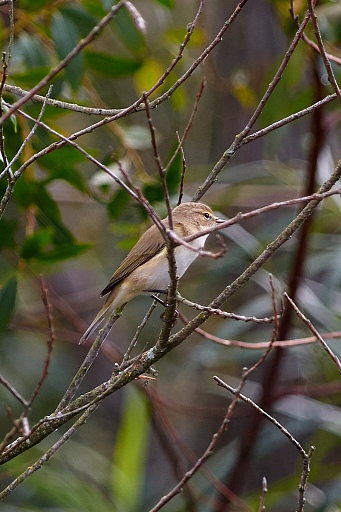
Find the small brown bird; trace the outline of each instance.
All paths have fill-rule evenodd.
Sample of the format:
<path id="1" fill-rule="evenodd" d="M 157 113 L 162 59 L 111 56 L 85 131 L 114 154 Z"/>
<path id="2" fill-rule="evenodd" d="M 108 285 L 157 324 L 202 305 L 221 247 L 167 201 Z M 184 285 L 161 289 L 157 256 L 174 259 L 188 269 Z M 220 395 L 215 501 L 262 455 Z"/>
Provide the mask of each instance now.
<path id="1" fill-rule="evenodd" d="M 159 229 L 154 224 L 144 233 L 115 272 L 109 283 L 100 294 L 101 298 L 108 294 L 106 302 L 80 340 L 80 344 L 87 340 L 92 333 L 104 319 L 104 315 L 109 309 L 113 311 L 122 306 L 138 295 L 156 293 L 162 291 L 167 292 L 167 288 L 170 282 L 166 245 L 163 237 Z M 224 221 L 215 216 L 209 207 L 201 203 L 188 202 L 179 205 L 172 211 L 173 229 L 176 235 L 182 238 L 199 233 L 203 230 L 212 227 Z M 174 250 L 177 268 L 177 274 L 180 278 L 199 254 L 180 244 Z M 202 249 L 208 235 L 206 234 L 192 241 L 191 245 L 197 249 Z M 163 220 L 164 225 L 169 226 L 168 217 Z"/>

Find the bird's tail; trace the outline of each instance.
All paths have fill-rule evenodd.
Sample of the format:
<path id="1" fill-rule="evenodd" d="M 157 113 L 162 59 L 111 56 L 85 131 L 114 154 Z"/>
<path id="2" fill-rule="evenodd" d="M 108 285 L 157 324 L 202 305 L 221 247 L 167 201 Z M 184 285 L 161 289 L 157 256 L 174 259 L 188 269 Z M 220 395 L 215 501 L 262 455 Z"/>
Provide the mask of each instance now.
<path id="1" fill-rule="evenodd" d="M 107 304 L 106 302 L 103 307 L 96 316 L 88 328 L 82 336 L 79 341 L 79 345 L 85 342 L 101 323 L 104 319 L 104 316 L 111 304 L 111 303 Z"/>

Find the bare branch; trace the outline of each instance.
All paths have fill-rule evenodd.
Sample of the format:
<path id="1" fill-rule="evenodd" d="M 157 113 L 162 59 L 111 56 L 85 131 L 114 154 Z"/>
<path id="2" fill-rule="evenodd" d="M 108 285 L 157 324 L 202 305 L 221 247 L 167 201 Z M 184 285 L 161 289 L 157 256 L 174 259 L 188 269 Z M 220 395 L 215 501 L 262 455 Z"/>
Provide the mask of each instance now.
<path id="1" fill-rule="evenodd" d="M 238 396 L 238 398 L 254 408 L 257 412 L 261 414 L 278 428 L 289 440 L 296 448 L 300 453 L 303 458 L 309 457 L 301 445 L 292 435 L 287 429 L 272 416 L 259 407 L 256 403 L 249 398 L 239 392 L 238 389 L 235 389 L 218 377 L 214 375 L 214 379 L 218 385 L 224 388 L 234 395 L 235 397 Z"/>
<path id="2" fill-rule="evenodd" d="M 175 487 L 167 494 L 160 499 L 160 501 L 148 512 L 158 512 L 167 503 L 173 499 L 176 495 L 180 493 L 183 487 L 201 468 L 207 459 L 211 456 L 215 449 L 217 443 L 225 432 L 232 417 L 241 391 L 245 384 L 245 379 L 241 378 L 236 395 L 229 406 L 225 416 L 217 431 L 213 435 L 209 444 L 202 455 L 197 460 L 190 470 L 187 471 Z"/>
<path id="3" fill-rule="evenodd" d="M 297 512 L 303 512 L 305 503 L 306 503 L 305 494 L 306 489 L 307 485 L 307 481 L 310 471 L 310 461 L 313 454 L 315 450 L 315 446 L 311 446 L 307 454 L 303 459 L 303 471 L 302 471 L 300 483 L 299 488 L 299 494 L 298 507 Z"/>
<path id="4" fill-rule="evenodd" d="M 243 349 L 254 350 L 258 350 L 267 348 L 271 341 L 261 342 L 247 342 L 238 340 L 224 339 L 217 336 L 213 335 L 202 329 L 198 327 L 195 331 L 207 339 L 216 343 L 226 346 L 235 346 Z M 310 337 L 300 338 L 295 339 L 274 341 L 273 346 L 275 347 L 288 348 L 296 346 L 314 343 L 318 342 L 318 338 L 314 336 Z M 337 339 L 341 338 L 341 331 L 337 331 L 339 332 L 325 333 L 322 335 L 324 339 Z M 186 325 L 189 321 L 184 318 Z"/>
<path id="5" fill-rule="evenodd" d="M 92 42 L 110 21 L 125 4 L 125 0 L 121 0 L 112 7 L 107 15 L 103 17 L 99 23 L 91 30 L 89 34 L 78 43 L 64 59 L 41 80 L 23 97 L 15 103 L 12 106 L 9 110 L 0 117 L 0 126 L 14 113 L 22 106 L 26 103 L 39 91 L 45 86 L 49 84 L 52 79 L 62 70 L 66 67 L 68 63 L 88 45 Z"/>
<path id="6" fill-rule="evenodd" d="M 288 295 L 289 294 L 285 293 L 285 297 L 286 297 L 293 308 L 298 317 L 306 324 L 309 329 L 321 344 L 324 349 L 336 364 L 340 373 L 341 371 L 341 363 L 339 359 L 329 347 L 326 343 L 323 338 L 315 328 L 312 324 L 310 320 L 306 317 L 294 302 Z"/>
<path id="7" fill-rule="evenodd" d="M 310 106 L 302 110 L 296 112 L 266 127 L 246 136 L 243 140 L 241 144 L 244 145 L 259 138 L 264 136 L 273 131 L 300 118 L 310 114 L 319 108 L 337 99 L 336 93 L 334 93 L 325 97 L 321 100 L 314 103 Z"/>
<path id="8" fill-rule="evenodd" d="M 314 6 L 315 6 L 316 0 L 308 0 L 308 5 L 314 28 L 314 32 L 322 59 L 327 72 L 329 82 L 330 82 L 338 98 L 340 104 L 341 106 L 341 92 L 337 82 L 331 65 L 327 54 L 326 53 L 320 31 Z"/>
<path id="9" fill-rule="evenodd" d="M 259 511 L 260 512 L 265 512 L 266 509 L 265 504 L 265 497 L 268 491 L 268 488 L 267 481 L 266 477 L 263 477 L 262 482 L 262 492 L 260 500 Z"/>
<path id="10" fill-rule="evenodd" d="M 83 362 L 65 393 L 56 410 L 56 412 L 60 412 L 68 406 L 74 397 L 82 382 L 98 355 L 101 347 L 109 334 L 112 327 L 121 315 L 125 305 L 123 305 L 120 309 L 116 309 L 111 315 L 109 320 L 102 330 L 101 328 L 99 335 L 95 340 Z"/>
<path id="11" fill-rule="evenodd" d="M 49 294 L 43 277 L 41 274 L 40 279 L 42 298 L 43 303 L 45 308 L 48 325 L 48 331 L 49 335 L 47 343 L 48 351 L 46 356 L 42 374 L 33 393 L 29 400 L 28 407 L 31 407 L 41 388 L 44 382 L 48 375 L 55 339 L 55 330 L 54 330 L 51 306 L 49 299 Z"/>
<path id="12" fill-rule="evenodd" d="M 31 465 L 20 475 L 7 486 L 0 494 L 0 500 L 2 500 L 6 497 L 29 477 L 39 469 L 41 469 L 45 463 L 49 461 L 51 457 L 55 454 L 57 450 L 63 446 L 70 438 L 73 434 L 77 432 L 80 427 L 84 424 L 91 415 L 97 408 L 99 404 L 94 404 L 85 411 L 80 418 L 76 421 L 72 427 L 67 430 L 54 445 L 43 454 L 35 463 Z"/>
<path id="13" fill-rule="evenodd" d="M 297 511 L 302 512 L 304 507 L 305 499 L 304 494 L 305 496 L 306 484 L 310 469 L 310 460 L 315 449 L 315 448 L 311 446 L 307 454 L 297 439 L 293 437 L 289 431 L 271 415 L 267 413 L 254 402 L 251 399 L 240 393 L 239 388 L 235 389 L 216 376 L 214 378 L 218 384 L 220 386 L 231 392 L 232 394 L 253 407 L 257 412 L 261 414 L 279 429 L 289 440 L 300 453 L 303 461 L 303 469 L 299 489 L 299 505 Z"/>
<path id="14" fill-rule="evenodd" d="M 123 357 L 122 362 L 119 366 L 120 370 L 126 367 L 126 363 L 127 363 L 131 355 L 132 350 L 134 349 L 138 340 L 140 334 L 143 329 L 146 325 L 157 304 L 157 300 L 154 300 L 151 305 L 142 321 L 138 327 L 134 336 L 132 340 Z"/>
<path id="15" fill-rule="evenodd" d="M 219 174 L 228 162 L 231 159 L 242 144 L 242 142 L 249 133 L 259 117 L 266 103 L 270 97 L 273 91 L 279 82 L 286 67 L 295 49 L 310 18 L 310 13 L 307 12 L 303 21 L 296 33 L 274 77 L 246 126 L 235 138 L 233 142 L 218 161 L 204 183 L 198 189 L 193 197 L 193 201 L 198 201 L 215 182 Z"/>
<path id="16" fill-rule="evenodd" d="M 258 318 L 254 316 L 246 316 L 240 315 L 233 313 L 227 312 L 217 308 L 211 308 L 208 306 L 204 306 L 194 302 L 188 300 L 182 297 L 178 291 L 177 296 L 177 300 L 187 306 L 195 309 L 201 311 L 207 311 L 214 315 L 220 316 L 222 318 L 226 318 L 246 322 L 252 322 L 260 324 L 267 323 L 273 323 L 275 317 L 270 317 Z"/>
<path id="17" fill-rule="evenodd" d="M 341 195 L 341 187 L 336 189 L 327 191 L 322 193 L 318 192 L 312 195 L 295 198 L 285 201 L 272 203 L 246 213 L 239 212 L 237 215 L 212 228 L 206 229 L 195 235 L 191 235 L 182 240 L 185 242 L 190 242 L 199 237 L 205 234 L 209 234 L 218 231 L 220 231 L 232 225 L 270 211 L 283 207 L 292 206 L 297 204 L 306 203 L 310 201 L 321 201 L 328 197 L 335 195 Z"/>
<path id="18" fill-rule="evenodd" d="M 0 177 L 8 171 L 10 171 L 11 176 L 14 177 L 14 175 L 11 169 L 15 161 L 19 158 L 23 151 L 26 146 L 33 136 L 36 130 L 39 125 L 45 110 L 48 99 L 52 92 L 52 86 L 50 86 L 45 98 L 45 100 L 42 106 L 39 114 L 36 120 L 32 118 L 31 119 L 34 123 L 34 124 L 28 134 L 23 141 L 20 147 L 17 152 L 1 173 Z"/>
<path id="19" fill-rule="evenodd" d="M 172 231 L 173 228 L 172 215 L 172 211 L 166 180 L 166 170 L 163 165 L 161 159 L 158 149 L 156 138 L 156 133 L 155 126 L 152 119 L 151 114 L 148 98 L 144 92 L 143 94 L 143 98 L 145 106 L 146 116 L 151 138 L 151 142 L 154 155 L 154 160 L 156 163 L 163 193 L 164 198 L 167 210 L 167 214 L 169 219 L 169 226 Z"/>
<path id="20" fill-rule="evenodd" d="M 302 38 L 306 44 L 312 48 L 318 53 L 320 53 L 320 51 L 319 46 L 310 39 L 308 37 L 305 33 L 303 33 Z M 300 26 L 298 16 L 295 12 L 294 7 L 294 2 L 291 0 L 290 5 L 291 3 L 290 8 L 289 10 L 291 14 L 293 19 L 296 23 L 298 27 Z M 327 56 L 329 60 L 334 62 L 340 65 L 341 63 L 341 59 L 329 53 L 326 53 Z"/>
<path id="21" fill-rule="evenodd" d="M 0 374 L 0 384 L 4 386 L 24 407 L 26 407 L 28 402 L 25 400 L 7 380 L 7 379 Z"/>

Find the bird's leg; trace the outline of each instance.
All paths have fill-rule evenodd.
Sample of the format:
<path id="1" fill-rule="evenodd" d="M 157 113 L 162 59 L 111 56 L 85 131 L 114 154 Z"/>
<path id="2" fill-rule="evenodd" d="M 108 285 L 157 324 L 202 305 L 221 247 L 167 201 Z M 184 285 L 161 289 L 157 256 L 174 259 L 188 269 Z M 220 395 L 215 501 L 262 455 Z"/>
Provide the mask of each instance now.
<path id="1" fill-rule="evenodd" d="M 158 295 L 155 295 L 155 293 L 164 294 L 168 294 L 168 290 L 149 290 L 149 293 L 151 293 L 151 297 L 166 308 L 170 305 L 165 301 L 161 299 Z M 179 315 L 179 313 L 177 309 L 176 309 L 174 313 L 174 324 L 177 319 Z M 160 316 L 161 320 L 164 320 L 165 311 Z"/>
<path id="2" fill-rule="evenodd" d="M 159 303 L 165 307 L 168 307 L 168 304 L 158 296 L 153 294 L 150 296 Z"/>

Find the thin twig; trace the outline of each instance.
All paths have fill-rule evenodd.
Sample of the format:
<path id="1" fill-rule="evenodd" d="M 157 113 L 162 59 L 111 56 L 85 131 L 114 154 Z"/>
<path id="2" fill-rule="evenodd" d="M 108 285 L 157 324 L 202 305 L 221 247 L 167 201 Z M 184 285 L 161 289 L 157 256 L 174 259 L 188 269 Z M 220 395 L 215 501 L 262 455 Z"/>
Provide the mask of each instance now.
<path id="1" fill-rule="evenodd" d="M 151 305 L 142 321 L 138 327 L 132 340 L 122 359 L 122 363 L 119 366 L 120 369 L 123 369 L 125 366 L 130 357 L 131 353 L 134 348 L 143 329 L 147 323 L 157 304 L 157 300 L 154 300 Z"/>
<path id="2" fill-rule="evenodd" d="M 51 308 L 51 304 L 49 300 L 49 295 L 47 287 L 44 279 L 41 274 L 40 279 L 42 299 L 45 309 L 48 325 L 48 338 L 47 345 L 48 349 L 43 369 L 42 374 L 38 382 L 36 387 L 31 396 L 28 403 L 28 407 L 31 407 L 43 384 L 48 375 L 55 339 L 55 332 L 54 328 Z"/>
<path id="3" fill-rule="evenodd" d="M 2 171 L 1 175 L 10 170 L 14 163 L 20 156 L 30 140 L 33 136 L 37 128 L 40 124 L 40 122 L 45 111 L 48 99 L 51 95 L 53 86 L 50 86 L 45 98 L 45 101 L 42 106 L 39 114 L 36 120 L 32 117 L 34 124 L 28 134 L 23 141 L 20 147 L 17 152 L 6 166 L 4 170 Z M 14 175 L 11 171 L 11 174 L 14 178 Z"/>
<path id="4" fill-rule="evenodd" d="M 24 407 L 26 407 L 28 403 L 16 390 L 3 376 L 4 375 L 0 374 L 0 384 L 4 386 Z"/>
<path id="5" fill-rule="evenodd" d="M 326 198 L 335 195 L 341 195 L 341 188 L 336 189 L 323 192 L 319 192 L 306 196 L 299 197 L 284 201 L 271 203 L 271 204 L 256 209 L 246 213 L 239 213 L 233 217 L 211 228 L 203 230 L 197 235 L 191 235 L 183 239 L 183 242 L 190 242 L 199 237 L 205 234 L 209 234 L 218 231 L 220 231 L 228 227 L 240 222 L 271 211 L 279 208 L 291 206 L 316 200 L 320 202 Z"/>
<path id="6" fill-rule="evenodd" d="M 303 512 L 306 501 L 305 497 L 305 493 L 307 486 L 307 481 L 310 471 L 310 461 L 313 454 L 315 450 L 315 446 L 311 446 L 308 452 L 304 458 L 303 456 L 303 468 L 300 481 L 299 490 L 299 495 L 297 512 Z"/>
<path id="7" fill-rule="evenodd" d="M 182 238 L 173 231 L 169 231 L 169 235 L 176 244 L 177 245 L 182 245 L 187 248 L 203 257 L 208 257 L 214 259 L 218 259 L 224 256 L 227 250 L 226 246 L 222 246 L 220 250 L 216 252 L 210 251 L 195 247 L 194 245 L 190 244 L 190 242 L 198 238 L 199 238 L 205 234 L 209 234 L 218 230 L 214 228 L 208 228 L 210 229 L 203 230 L 199 232 L 194 235 L 190 235 L 184 238 Z"/>
<path id="8" fill-rule="evenodd" d="M 0 118 L 3 114 L 3 107 L 2 92 L 8 75 L 7 70 L 8 65 L 6 59 L 6 52 L 2 52 L 2 75 L 0 85 Z M 5 149 L 5 139 L 4 135 L 3 126 L 0 126 L 0 149 L 1 159 L 7 168 L 8 162 L 7 155 Z M 8 174 L 9 183 L 12 178 L 12 174 L 9 169 Z"/>
<path id="9" fill-rule="evenodd" d="M 183 145 L 189 133 L 194 121 L 196 113 L 197 113 L 200 100 L 202 96 L 204 89 L 206 85 L 205 77 L 201 82 L 200 88 L 196 96 L 195 102 L 193 106 L 189 120 L 185 128 L 182 136 L 178 141 L 178 145 L 168 163 L 165 169 L 167 173 L 178 153 L 183 149 Z M 180 204 L 181 201 L 177 203 Z"/>
<path id="10" fill-rule="evenodd" d="M 320 51 L 319 46 L 310 39 L 309 38 L 305 33 L 303 33 L 302 38 L 305 43 L 312 48 L 318 53 L 320 53 Z M 290 12 L 293 19 L 296 23 L 298 28 L 300 25 L 298 17 L 298 16 L 295 12 L 294 5 L 294 1 L 292 0 L 290 1 L 290 5 L 289 12 Z M 341 65 L 341 59 L 332 54 L 328 53 L 326 53 L 326 55 L 330 61 L 332 61 L 340 65 Z"/>
<path id="11" fill-rule="evenodd" d="M 248 316 L 240 315 L 233 313 L 227 312 L 217 308 L 211 308 L 208 306 L 201 305 L 197 303 L 191 301 L 181 296 L 179 292 L 177 294 L 177 301 L 182 303 L 187 306 L 200 311 L 207 311 L 214 315 L 216 315 L 222 318 L 226 318 L 246 322 L 253 322 L 258 324 L 269 323 L 273 323 L 275 317 L 270 317 L 258 318 L 254 316 Z"/>
<path id="12" fill-rule="evenodd" d="M 298 317 L 306 324 L 309 329 L 318 340 L 321 344 L 324 349 L 335 363 L 340 373 L 341 371 L 341 363 L 339 359 L 329 347 L 323 338 L 320 334 L 312 324 L 310 320 L 305 316 L 292 299 L 291 299 L 286 292 L 285 295 Z"/>
<path id="13" fill-rule="evenodd" d="M 266 348 L 272 341 L 260 342 L 246 342 L 238 340 L 225 339 L 211 334 L 204 330 L 198 327 L 195 331 L 207 339 L 216 343 L 226 346 L 233 346 L 249 350 L 261 350 Z M 275 341 L 273 345 L 275 347 L 288 348 L 308 344 L 315 343 L 319 340 L 315 335 L 310 337 L 300 338 L 287 340 L 283 340 Z M 321 336 L 326 339 L 337 339 L 341 338 L 341 330 L 336 332 L 329 333 L 325 333 Z M 183 316 L 183 320 L 187 325 L 188 321 L 180 311 L 180 316 Z"/>
<path id="14" fill-rule="evenodd" d="M 213 376 L 214 379 L 218 384 L 220 386 L 227 390 L 235 396 L 249 405 L 251 405 L 257 412 L 261 414 L 279 429 L 289 440 L 298 450 L 301 454 L 303 458 L 307 458 L 307 454 L 301 445 L 283 425 L 276 420 L 276 419 L 261 408 L 252 400 L 239 392 L 239 388 L 236 389 L 229 385 L 217 376 Z"/>
<path id="15" fill-rule="evenodd" d="M 309 10 L 313 24 L 314 28 L 314 32 L 317 42 L 321 57 L 323 61 L 328 75 L 328 79 L 334 90 L 338 98 L 340 104 L 341 106 L 341 92 L 336 79 L 329 59 L 326 53 L 323 41 L 321 35 L 317 18 L 314 6 L 315 6 L 316 0 L 308 0 L 308 4 Z"/>
<path id="16" fill-rule="evenodd" d="M 265 498 L 267 491 L 268 493 L 268 488 L 267 481 L 266 477 L 263 477 L 262 482 L 262 493 L 260 499 L 259 512 L 265 512 L 266 509 L 265 504 Z"/>
<path id="17" fill-rule="evenodd" d="M 110 317 L 110 318 L 106 325 L 100 331 L 98 336 L 91 347 L 81 366 L 80 367 L 56 409 L 56 412 L 60 411 L 70 404 L 83 380 L 100 352 L 100 349 L 110 332 L 111 328 L 121 315 L 124 307 L 123 305 L 119 310 L 115 310 Z"/>
<path id="18" fill-rule="evenodd" d="M 42 468 L 45 463 L 48 462 L 58 449 L 62 447 L 70 438 L 87 420 L 91 415 L 97 408 L 99 404 L 94 404 L 86 410 L 78 420 L 70 427 L 51 448 L 45 452 L 43 456 L 38 459 L 35 463 L 31 465 L 20 475 L 7 486 L 0 494 L 0 500 L 3 500 L 7 496 L 30 476 L 38 470 Z"/>
<path id="19" fill-rule="evenodd" d="M 271 96 L 274 90 L 278 84 L 287 65 L 295 49 L 310 18 L 310 14 L 308 10 L 301 25 L 297 31 L 280 65 L 262 98 L 250 119 L 242 131 L 237 135 L 229 148 L 224 152 L 203 184 L 197 190 L 193 197 L 193 201 L 198 201 L 216 181 L 219 174 L 228 162 L 235 154 L 242 144 L 243 139 L 248 135 L 258 119 L 265 105 Z"/>
<path id="20" fill-rule="evenodd" d="M 173 229 L 172 212 L 167 184 L 166 181 L 166 170 L 163 165 L 161 159 L 158 149 L 158 146 L 156 140 L 156 132 L 154 123 L 151 114 L 148 97 L 143 92 L 143 100 L 144 100 L 146 116 L 150 134 L 151 138 L 151 142 L 154 155 L 154 160 L 156 163 L 161 183 L 161 185 L 166 206 L 169 222 L 169 226 L 171 230 Z"/>
<path id="21" fill-rule="evenodd" d="M 180 149 L 181 154 L 182 166 L 181 176 L 180 180 L 179 191 L 178 197 L 177 206 L 181 204 L 183 196 L 185 178 L 187 167 L 184 150 L 180 139 L 178 131 L 177 133 L 178 141 Z"/>
<path id="22" fill-rule="evenodd" d="M 319 108 L 337 99 L 336 93 L 329 95 L 322 99 L 305 108 L 290 115 L 280 120 L 273 123 L 266 127 L 246 136 L 241 143 L 241 145 L 249 144 L 248 143 L 266 135 L 271 132 L 307 115 L 309 115 Z"/>
<path id="23" fill-rule="evenodd" d="M 181 479 L 171 491 L 160 499 L 159 502 L 148 512 L 158 512 L 166 504 L 173 499 L 176 495 L 180 493 L 183 487 L 201 468 L 205 462 L 213 453 L 218 442 L 227 429 L 229 423 L 233 415 L 234 410 L 238 402 L 238 397 L 246 381 L 242 378 L 239 385 L 237 394 L 229 406 L 226 414 L 217 431 L 213 435 L 209 444 L 202 455 L 197 460 L 190 470 L 185 473 Z"/>
<path id="24" fill-rule="evenodd" d="M 92 28 L 88 35 L 80 41 L 62 61 L 56 66 L 23 97 L 12 105 L 12 107 L 0 117 L 0 126 L 13 114 L 22 106 L 30 100 L 40 89 L 49 84 L 51 80 L 63 70 L 73 58 L 77 56 L 84 48 L 92 42 L 117 13 L 125 4 L 125 0 L 121 0 L 111 8 L 108 14 L 104 16 L 96 26 Z"/>

